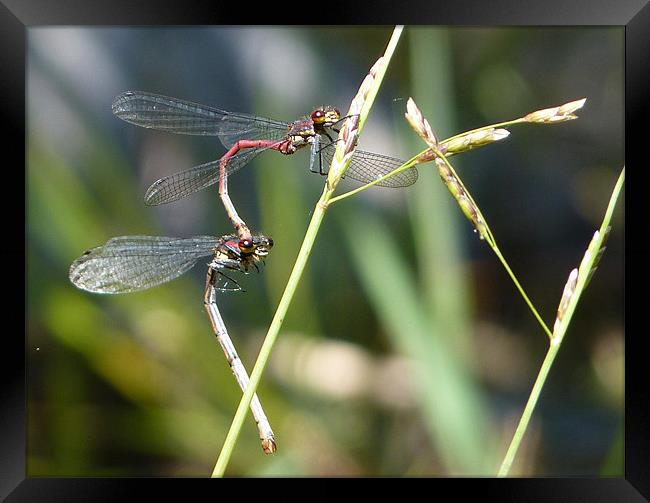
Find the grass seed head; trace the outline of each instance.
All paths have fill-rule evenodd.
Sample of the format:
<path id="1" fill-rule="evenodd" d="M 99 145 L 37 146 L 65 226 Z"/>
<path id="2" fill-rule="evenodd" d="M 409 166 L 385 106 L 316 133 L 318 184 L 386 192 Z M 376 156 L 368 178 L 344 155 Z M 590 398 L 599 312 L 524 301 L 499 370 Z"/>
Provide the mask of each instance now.
<path id="1" fill-rule="evenodd" d="M 407 102 L 407 111 L 405 114 L 406 119 L 417 134 L 431 147 L 438 148 L 438 141 L 430 125 L 417 106 L 412 98 L 409 98 Z"/>
<path id="2" fill-rule="evenodd" d="M 342 176 L 341 170 L 343 166 L 352 155 L 357 143 L 358 130 L 360 121 L 360 114 L 371 90 L 378 72 L 385 63 L 385 59 L 382 55 L 374 64 L 362 82 L 358 91 L 351 103 L 347 117 L 342 126 L 338 137 L 343 140 L 343 149 L 337 148 L 333 165 L 328 176 L 328 180 L 333 181 L 338 179 Z"/>
<path id="3" fill-rule="evenodd" d="M 573 268 L 565 285 L 558 309 L 553 332 L 554 337 L 557 334 L 562 326 L 563 319 L 576 288 L 578 277 L 578 268 Z"/>
<path id="4" fill-rule="evenodd" d="M 508 137 L 510 132 L 504 129 L 490 128 L 485 130 L 468 133 L 454 138 L 441 144 L 447 155 L 460 153 L 466 151 L 495 142 L 502 140 Z"/>
<path id="5" fill-rule="evenodd" d="M 586 97 L 582 99 L 573 101 L 560 106 L 536 111 L 526 115 L 523 119 L 524 121 L 534 123 L 554 123 L 567 121 L 579 118 L 573 112 L 583 107 L 586 101 Z"/>
<path id="6" fill-rule="evenodd" d="M 585 285 L 590 282 L 606 249 L 605 244 L 612 226 L 608 226 L 604 231 L 604 235 L 598 249 L 596 250 L 600 236 L 600 230 L 596 230 L 579 266 L 581 274 L 587 274 L 587 279 Z M 595 253 L 596 254 L 595 258 L 591 259 Z M 590 267 L 589 271 L 585 270 Z"/>
<path id="7" fill-rule="evenodd" d="M 457 202 L 463 213 L 473 225 L 481 240 L 487 239 L 488 235 L 487 226 L 474 202 L 458 179 L 457 176 L 441 158 L 436 158 L 435 162 L 440 176 L 444 184 Z"/>

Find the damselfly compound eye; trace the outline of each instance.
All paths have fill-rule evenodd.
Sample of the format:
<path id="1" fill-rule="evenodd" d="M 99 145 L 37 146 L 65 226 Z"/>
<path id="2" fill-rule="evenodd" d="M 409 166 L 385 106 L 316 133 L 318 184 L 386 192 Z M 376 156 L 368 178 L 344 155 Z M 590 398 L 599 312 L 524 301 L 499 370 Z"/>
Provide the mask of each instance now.
<path id="1" fill-rule="evenodd" d="M 250 253 L 252 252 L 254 248 L 254 244 L 252 240 L 248 239 L 241 239 L 238 244 L 239 248 L 242 252 L 243 253 Z"/>
<path id="2" fill-rule="evenodd" d="M 267 240 L 267 246 L 269 249 L 273 247 L 274 243 L 272 238 L 270 237 L 268 237 Z"/>
<path id="3" fill-rule="evenodd" d="M 324 111 L 319 109 L 314 111 L 313 111 L 311 115 L 311 118 L 314 123 L 319 124 L 325 121 L 325 117 L 326 115 Z"/>

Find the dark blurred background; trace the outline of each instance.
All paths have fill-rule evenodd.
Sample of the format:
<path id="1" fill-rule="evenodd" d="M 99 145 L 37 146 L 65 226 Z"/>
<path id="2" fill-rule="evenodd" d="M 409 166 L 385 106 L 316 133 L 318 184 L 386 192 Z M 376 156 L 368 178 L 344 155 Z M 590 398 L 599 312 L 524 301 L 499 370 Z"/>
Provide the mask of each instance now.
<path id="1" fill-rule="evenodd" d="M 221 157 L 225 150 L 216 138 L 166 134 L 129 125 L 111 114 L 111 100 L 124 90 L 144 90 L 290 122 L 324 103 L 346 110 L 363 77 L 385 48 L 392 28 L 112 28 L 38 27 L 28 29 L 28 472 L 30 476 L 208 476 L 211 472 L 241 395 L 215 339 L 201 302 L 205 268 L 200 265 L 176 281 L 144 292 L 119 296 L 94 295 L 76 289 L 68 280 L 68 265 L 85 250 L 118 235 L 217 236 L 232 232 L 214 187 L 165 207 L 145 207 L 141 197 L 157 178 Z M 495 475 L 547 350 L 548 340 L 489 247 L 478 239 L 430 164 L 422 166 L 417 184 L 405 189 L 374 188 L 330 208 L 258 392 L 279 442 L 277 455 L 263 455 L 252 418 L 247 417 L 227 475 L 401 475 L 406 476 Z M 575 122 L 511 127 L 509 139 L 450 159 L 485 216 L 504 255 L 547 324 L 552 327 L 562 290 L 602 219 L 623 162 L 623 28 L 436 28 L 418 27 L 405 30 L 360 141 L 361 148 L 407 159 L 425 148 L 402 117 L 411 95 L 441 138 L 584 97 L 588 100 Z M 606 254 L 580 303 L 543 393 L 511 474 L 541 476 L 623 476 L 623 200 L 615 210 Z M 272 236 L 276 244 L 263 272 L 238 278 L 246 292 L 220 295 L 220 309 L 246 367 L 251 369 L 292 267 L 324 179 L 307 171 L 308 154 L 284 156 L 268 151 L 230 179 L 230 195 L 251 228 Z"/>

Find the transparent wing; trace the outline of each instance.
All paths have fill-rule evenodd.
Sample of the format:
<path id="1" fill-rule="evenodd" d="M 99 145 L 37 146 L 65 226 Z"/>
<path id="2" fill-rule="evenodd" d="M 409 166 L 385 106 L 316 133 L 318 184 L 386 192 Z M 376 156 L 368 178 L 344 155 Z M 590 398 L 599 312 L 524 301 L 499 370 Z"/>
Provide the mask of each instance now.
<path id="1" fill-rule="evenodd" d="M 151 206 L 169 203 L 183 198 L 210 186 L 220 181 L 220 160 L 215 160 L 160 179 L 153 183 L 147 190 L 145 194 L 145 204 Z M 269 148 L 244 149 L 228 159 L 224 173 L 226 177 L 242 168 L 261 152 Z"/>
<path id="2" fill-rule="evenodd" d="M 369 183 L 389 173 L 402 165 L 405 162 L 396 158 L 356 149 L 348 169 L 345 174 L 345 177 L 364 183 Z M 396 188 L 409 186 L 415 183 L 418 177 L 418 173 L 416 168 L 412 167 L 377 184 L 378 186 Z M 320 154 L 324 169 L 323 171 L 327 171 L 332 160 L 336 147 L 336 142 L 332 142 L 321 149 Z"/>
<path id="3" fill-rule="evenodd" d="M 206 236 L 198 236 L 184 239 L 180 238 L 153 236 L 123 236 L 110 239 L 105 245 L 91 249 L 72 263 L 69 273 L 69 279 L 78 288 L 92 292 L 112 294 L 133 292 L 146 289 L 169 281 L 181 275 L 193 266 L 200 258 L 213 255 L 213 251 L 220 241 L 218 237 Z"/>
<path id="4" fill-rule="evenodd" d="M 227 149 L 240 139 L 280 139 L 286 135 L 289 124 L 262 117 L 230 112 L 184 100 L 141 91 L 127 91 L 117 96 L 113 101 L 112 110 L 114 114 L 125 121 L 140 126 L 180 134 L 211 136 L 218 136 Z"/>
<path id="5" fill-rule="evenodd" d="M 243 291 L 242 287 L 240 286 L 238 282 L 226 275 L 218 271 L 216 273 L 216 278 L 213 284 L 214 288 L 218 291 L 223 292 L 230 292 Z"/>

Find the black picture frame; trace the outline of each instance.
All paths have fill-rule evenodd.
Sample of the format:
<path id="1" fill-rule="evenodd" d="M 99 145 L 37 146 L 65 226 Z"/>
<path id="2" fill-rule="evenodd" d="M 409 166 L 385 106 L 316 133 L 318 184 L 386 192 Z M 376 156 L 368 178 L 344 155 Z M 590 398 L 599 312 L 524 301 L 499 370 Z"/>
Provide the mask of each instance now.
<path id="1" fill-rule="evenodd" d="M 625 27 L 626 94 L 625 98 L 626 162 L 629 166 L 625 203 L 627 216 L 633 220 L 643 216 L 638 195 L 642 186 L 637 179 L 644 168 L 641 145 L 632 141 L 635 132 L 643 132 L 647 113 L 650 36 L 650 8 L 644 0 L 618 2 L 601 0 L 526 2 L 507 0 L 488 2 L 463 0 L 437 3 L 373 2 L 372 7 L 328 1 L 328 9 L 316 9 L 323 17 L 310 20 L 322 23 L 405 23 L 449 25 L 604 25 Z M 115 0 L 108 2 L 3 0 L 0 4 L 0 48 L 1 58 L 0 99 L 5 130 L 3 152 L 16 154 L 5 166 L 5 182 L 10 188 L 9 176 L 21 177 L 20 164 L 25 165 L 25 106 L 26 33 L 29 27 L 39 25 L 160 25 L 289 23 L 286 13 L 291 8 L 273 8 L 242 19 L 239 5 L 220 2 L 125 1 Z M 646 501 L 642 495 L 650 495 L 648 456 L 650 452 L 650 418 L 647 413 L 650 395 L 644 370 L 643 321 L 634 308 L 643 302 L 643 295 L 626 295 L 626 364 L 625 479 L 477 479 L 482 498 L 503 501 Z M 167 496 L 173 497 L 170 481 L 155 479 L 86 479 L 26 478 L 25 347 L 18 335 L 6 325 L 2 354 L 3 395 L 0 403 L 2 423 L 2 462 L 0 496 L 9 501 L 114 501 L 152 495 L 153 486 L 162 486 Z M 626 263 L 634 272 L 625 291 L 647 291 L 645 266 L 648 248 L 643 239 L 635 243 L 632 235 L 626 235 Z M 26 214 L 24 228 L 14 216 L 18 205 L 6 195 L 1 199 L 6 236 L 26 235 Z M 466 479 L 435 479 L 435 483 L 452 484 L 455 498 L 477 488 Z M 4 245 L 2 253 L 5 264 L 26 263 L 26 243 L 23 251 Z M 18 283 L 19 267 L 10 267 L 4 274 L 5 291 Z M 19 296 L 12 292 L 4 301 L 18 303 Z M 644 229 L 643 222 L 639 222 L 633 229 Z M 5 304 L 7 313 L 13 313 L 10 305 Z M 267 487 L 265 493 L 277 491 Z M 363 15 L 371 11 L 372 18 Z"/>

